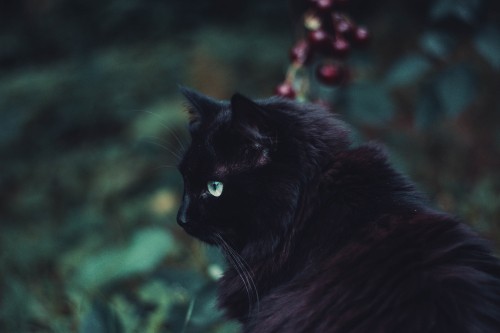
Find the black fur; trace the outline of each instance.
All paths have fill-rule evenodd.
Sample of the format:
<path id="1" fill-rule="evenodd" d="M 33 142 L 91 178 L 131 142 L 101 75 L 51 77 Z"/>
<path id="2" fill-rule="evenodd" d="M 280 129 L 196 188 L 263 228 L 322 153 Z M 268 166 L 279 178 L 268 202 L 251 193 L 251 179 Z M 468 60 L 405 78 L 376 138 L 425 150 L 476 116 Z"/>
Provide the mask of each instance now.
<path id="1" fill-rule="evenodd" d="M 208 243 L 220 246 L 231 265 L 219 283 L 219 303 L 229 317 L 238 319 L 246 332 L 500 332 L 500 265 L 484 241 L 453 217 L 430 208 L 411 183 L 389 165 L 384 151 L 376 145 L 351 146 L 348 128 L 322 107 L 275 98 L 254 102 L 237 93 L 229 102 L 218 102 L 191 90 L 182 89 L 189 102 L 192 142 L 179 166 L 185 182 L 184 199 L 178 215 L 179 224 L 190 234 Z M 224 189 L 220 198 L 207 195 L 206 184 L 212 180 L 224 182 Z"/>

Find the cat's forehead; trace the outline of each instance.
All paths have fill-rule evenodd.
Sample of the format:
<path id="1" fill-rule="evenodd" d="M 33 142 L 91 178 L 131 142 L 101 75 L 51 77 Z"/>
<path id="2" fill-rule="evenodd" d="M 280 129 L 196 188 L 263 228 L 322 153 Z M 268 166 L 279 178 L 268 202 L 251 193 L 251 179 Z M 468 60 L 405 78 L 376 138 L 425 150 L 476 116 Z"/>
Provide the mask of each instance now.
<path id="1" fill-rule="evenodd" d="M 229 170 L 229 161 L 231 156 L 227 153 L 227 149 L 219 144 L 215 144 L 212 138 L 207 136 L 206 137 L 198 136 L 193 139 L 189 147 L 180 164 L 180 169 L 189 170 L 197 172 L 205 172 L 210 171 L 219 175 L 225 175 Z"/>
<path id="2" fill-rule="evenodd" d="M 230 175 L 240 173 L 256 167 L 264 165 L 268 160 L 268 155 L 266 150 L 255 144 L 251 145 L 234 137 L 221 137 L 216 140 L 213 138 L 203 138 L 199 137 L 193 141 L 190 148 L 181 164 L 181 171 L 188 170 L 193 174 L 222 179 Z"/>

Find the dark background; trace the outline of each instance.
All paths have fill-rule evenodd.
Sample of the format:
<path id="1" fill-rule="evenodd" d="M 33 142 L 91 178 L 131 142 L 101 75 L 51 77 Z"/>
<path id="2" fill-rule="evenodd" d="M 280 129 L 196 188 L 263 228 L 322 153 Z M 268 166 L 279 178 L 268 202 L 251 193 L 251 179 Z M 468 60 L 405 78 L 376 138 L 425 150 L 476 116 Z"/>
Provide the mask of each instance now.
<path id="1" fill-rule="evenodd" d="M 177 84 L 189 85 L 218 98 L 228 98 L 236 90 L 253 97 L 266 97 L 283 78 L 288 64 L 288 50 L 301 28 L 297 21 L 304 2 L 212 0 L 180 1 L 168 0 L 22 0 L 0 2 L 0 332 L 236 332 L 239 326 L 222 320 L 214 307 L 215 282 L 224 264 L 217 252 L 187 237 L 174 223 L 182 182 L 175 168 L 178 154 L 188 141 L 182 100 L 177 91 Z M 341 117 L 353 126 L 355 141 L 377 140 L 387 145 L 395 166 L 412 177 L 437 207 L 458 215 L 495 244 L 500 245 L 500 25 L 500 2 L 492 0 L 383 1 L 353 0 L 348 10 L 354 20 L 367 26 L 374 36 L 370 48 L 354 53 L 349 60 L 354 80 L 345 88 L 335 90 L 315 85 L 316 94 L 330 100 Z"/>

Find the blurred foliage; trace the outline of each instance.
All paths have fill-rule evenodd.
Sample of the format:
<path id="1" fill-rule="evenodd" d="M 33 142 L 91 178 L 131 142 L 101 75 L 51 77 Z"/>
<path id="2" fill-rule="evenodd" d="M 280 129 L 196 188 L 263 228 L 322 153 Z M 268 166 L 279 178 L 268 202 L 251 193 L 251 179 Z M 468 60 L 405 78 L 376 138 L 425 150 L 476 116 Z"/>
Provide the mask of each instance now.
<path id="1" fill-rule="evenodd" d="M 237 332 L 239 325 L 223 320 L 215 307 L 215 283 L 225 265 L 217 250 L 203 245 L 184 234 L 174 223 L 182 185 L 174 166 L 188 140 L 177 83 L 187 84 L 222 99 L 237 90 L 252 96 L 266 96 L 280 80 L 287 63 L 287 51 L 294 28 L 290 24 L 286 1 L 198 0 L 191 1 L 125 0 L 88 1 L 22 0 L 0 2 L 0 304 L 0 332 Z M 371 47 L 352 56 L 353 83 L 341 90 L 324 89 L 320 92 L 353 127 L 358 140 L 379 140 L 388 145 L 393 161 L 419 184 L 440 208 L 459 215 L 495 243 L 500 245 L 500 107 L 498 90 L 500 86 L 500 4 L 494 0 L 380 1 L 352 0 L 351 15 L 368 26 L 375 36 Z"/>

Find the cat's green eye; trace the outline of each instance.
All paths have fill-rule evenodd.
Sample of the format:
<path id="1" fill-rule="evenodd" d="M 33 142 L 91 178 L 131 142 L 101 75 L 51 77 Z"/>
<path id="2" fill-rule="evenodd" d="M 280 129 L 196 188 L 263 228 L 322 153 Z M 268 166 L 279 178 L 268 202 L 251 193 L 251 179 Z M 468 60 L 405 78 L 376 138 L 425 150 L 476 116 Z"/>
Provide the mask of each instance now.
<path id="1" fill-rule="evenodd" d="M 209 192 L 212 196 L 218 197 L 222 194 L 223 190 L 223 184 L 222 182 L 214 181 L 209 181 L 207 184 L 207 188 Z"/>

